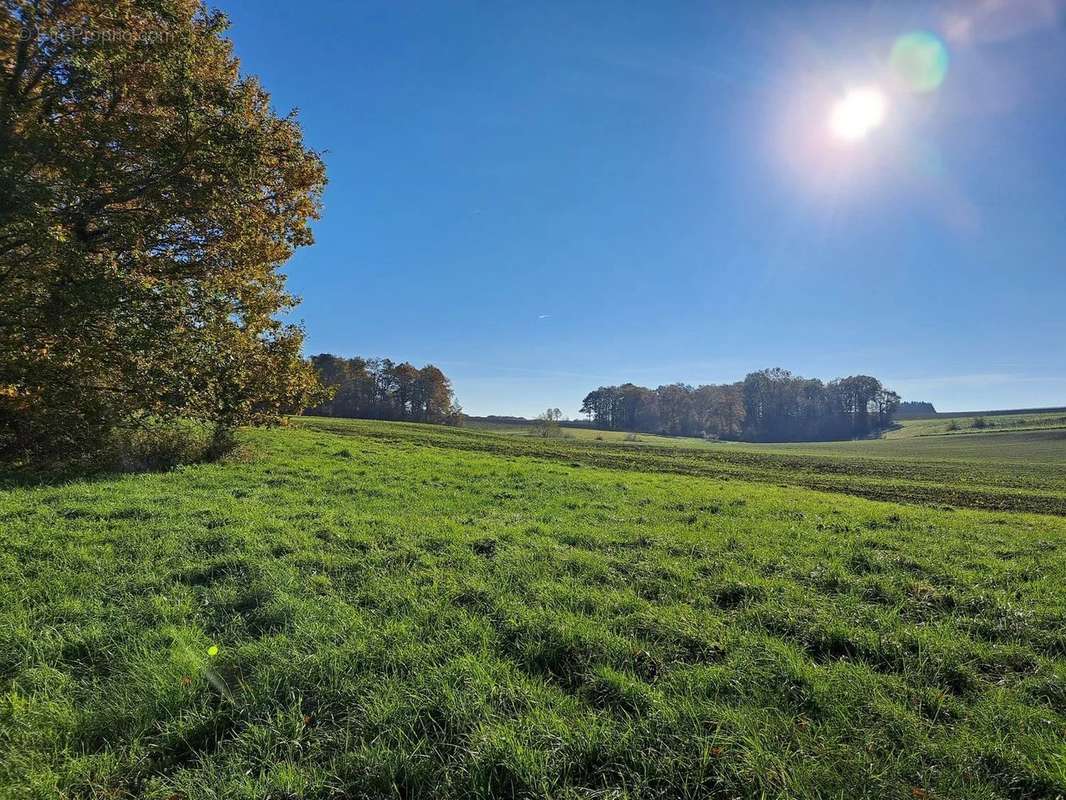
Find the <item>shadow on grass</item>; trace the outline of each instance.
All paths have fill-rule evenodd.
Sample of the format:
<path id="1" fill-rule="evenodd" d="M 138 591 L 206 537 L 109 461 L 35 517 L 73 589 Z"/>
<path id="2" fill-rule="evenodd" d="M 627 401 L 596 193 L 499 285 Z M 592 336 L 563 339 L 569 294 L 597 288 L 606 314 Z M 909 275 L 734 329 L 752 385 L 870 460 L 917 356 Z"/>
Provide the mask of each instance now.
<path id="1" fill-rule="evenodd" d="M 195 464 L 211 463 L 220 459 L 201 459 L 194 461 L 172 464 L 143 465 L 138 467 L 128 467 L 114 464 L 100 465 L 72 465 L 31 467 L 27 466 L 8 466 L 0 465 L 0 491 L 25 488 L 61 486 L 72 483 L 93 483 L 138 474 L 150 474 L 171 472 L 178 467 Z"/>
<path id="2" fill-rule="evenodd" d="M 63 485 L 75 482 L 93 482 L 110 480 L 132 474 L 166 473 L 182 466 L 215 463 L 240 456 L 241 448 L 232 432 L 220 439 L 181 435 L 151 436 L 119 442 L 111 447 L 83 458 L 64 462 L 28 463 L 0 463 L 0 491 L 13 489 Z"/>

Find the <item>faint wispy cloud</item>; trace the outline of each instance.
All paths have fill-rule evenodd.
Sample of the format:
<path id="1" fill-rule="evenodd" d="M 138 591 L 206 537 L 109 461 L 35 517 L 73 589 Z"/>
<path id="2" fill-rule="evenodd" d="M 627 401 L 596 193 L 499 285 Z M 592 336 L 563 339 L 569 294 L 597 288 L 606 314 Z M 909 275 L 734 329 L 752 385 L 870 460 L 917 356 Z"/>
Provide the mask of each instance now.
<path id="1" fill-rule="evenodd" d="M 1057 27 L 1066 9 L 1066 0 L 963 0 L 945 16 L 944 27 L 947 38 L 954 43 L 962 44 L 1003 41 L 1044 29 Z"/>

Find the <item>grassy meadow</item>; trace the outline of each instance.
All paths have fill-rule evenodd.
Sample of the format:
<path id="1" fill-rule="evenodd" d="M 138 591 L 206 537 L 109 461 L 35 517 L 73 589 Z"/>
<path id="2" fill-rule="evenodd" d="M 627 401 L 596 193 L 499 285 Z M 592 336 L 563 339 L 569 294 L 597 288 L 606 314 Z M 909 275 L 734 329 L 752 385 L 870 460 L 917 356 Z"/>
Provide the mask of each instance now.
<path id="1" fill-rule="evenodd" d="M 563 429 L 561 438 L 541 439 L 529 427 L 509 426 L 503 431 L 395 425 L 383 426 L 346 420 L 302 419 L 299 424 L 325 431 L 360 434 L 398 443 L 418 442 L 456 449 L 571 461 L 591 466 L 675 473 L 806 487 L 850 494 L 875 499 L 991 509 L 1066 514 L 1066 430 L 1031 431 L 1007 435 L 989 434 L 964 437 L 913 437 L 909 439 L 779 444 L 721 442 L 679 437 L 659 437 L 582 429 Z"/>
<path id="2" fill-rule="evenodd" d="M 892 457 L 905 456 L 910 452 L 919 457 L 937 457 L 942 454 L 952 457 L 951 449 L 961 442 L 944 445 L 930 441 L 931 437 L 984 436 L 999 433 L 1024 433 L 1041 434 L 1026 440 L 1018 438 L 980 440 L 990 445 L 989 450 L 1002 445 L 1009 447 L 1024 443 L 1018 451 L 1018 459 L 1028 460 L 1035 454 L 1031 446 L 1049 435 L 1052 441 L 1057 433 L 1066 434 L 1066 411 L 1048 412 L 1015 412 L 967 417 L 950 416 L 901 420 L 894 429 L 886 431 L 881 440 L 760 444 L 729 442 L 682 436 L 672 436 L 581 428 L 562 428 L 562 437 L 582 442 L 597 442 L 661 447 L 714 448 L 726 445 L 750 449 L 754 452 L 778 450 L 805 451 L 815 453 L 860 453 L 866 456 L 888 455 Z M 478 421 L 467 427 L 475 431 L 524 436 L 537 436 L 536 429 L 531 425 Z M 894 450 L 889 446 L 870 447 L 870 441 L 891 441 L 912 440 L 917 438 L 927 438 L 924 444 L 911 443 Z M 962 457 L 981 456 L 980 452 L 967 453 Z"/>
<path id="3" fill-rule="evenodd" d="M 965 416 L 954 415 L 902 420 L 898 429 L 886 433 L 886 438 L 907 438 L 922 436 L 978 434 L 992 432 L 1006 432 L 1060 430 L 1066 429 L 1066 410 L 1060 409 L 1056 411 L 1026 411 Z"/>
<path id="4" fill-rule="evenodd" d="M 246 431 L 236 458 L 162 473 L 95 477 L 48 484 L 10 480 L 0 488 L 0 798 L 684 797 L 897 798 L 1052 798 L 1066 796 L 1066 438 L 1054 431 L 918 437 L 826 445 L 669 444 L 590 436 L 550 441 L 500 432 L 304 417 L 288 429 Z"/>

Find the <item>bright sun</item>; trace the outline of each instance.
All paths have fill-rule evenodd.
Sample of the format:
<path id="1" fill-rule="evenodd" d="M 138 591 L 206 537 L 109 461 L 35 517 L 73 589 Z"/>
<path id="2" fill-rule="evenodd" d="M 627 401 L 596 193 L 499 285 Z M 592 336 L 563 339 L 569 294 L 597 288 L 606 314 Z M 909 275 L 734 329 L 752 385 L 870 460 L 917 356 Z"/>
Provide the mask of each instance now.
<path id="1" fill-rule="evenodd" d="M 845 142 L 856 142 L 865 138 L 869 133 L 883 122 L 888 102 L 883 92 L 875 87 L 864 87 L 850 90 L 834 104 L 829 117 L 829 128 L 834 137 Z"/>

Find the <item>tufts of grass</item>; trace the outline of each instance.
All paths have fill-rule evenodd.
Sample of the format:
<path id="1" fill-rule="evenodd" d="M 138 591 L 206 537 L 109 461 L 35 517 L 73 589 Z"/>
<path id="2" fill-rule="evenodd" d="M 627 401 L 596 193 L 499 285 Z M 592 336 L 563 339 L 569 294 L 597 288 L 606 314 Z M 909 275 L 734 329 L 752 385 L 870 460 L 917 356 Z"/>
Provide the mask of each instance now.
<path id="1" fill-rule="evenodd" d="M 516 449 L 486 447 L 480 433 L 354 422 L 340 431 L 288 430 L 246 432 L 249 459 L 50 485 L 8 487 L 0 500 L 0 797 L 658 797 L 1053 798 L 1066 792 L 1066 520 L 1053 516 L 904 505 L 702 472 L 627 458 L 597 461 L 584 448 L 611 456 L 608 444 L 515 441 Z"/>
<path id="2" fill-rule="evenodd" d="M 569 465 L 681 474 L 805 487 L 897 502 L 1066 515 L 1066 431 L 973 434 L 968 436 L 916 437 L 911 439 L 799 444 L 743 444 L 685 440 L 696 445 L 647 443 L 626 445 L 620 432 L 574 431 L 603 439 L 535 440 L 530 437 L 410 424 L 381 425 L 373 422 L 318 418 L 299 418 L 294 421 L 300 427 L 348 436 L 370 437 L 405 447 L 434 447 L 515 457 L 552 458 Z"/>

